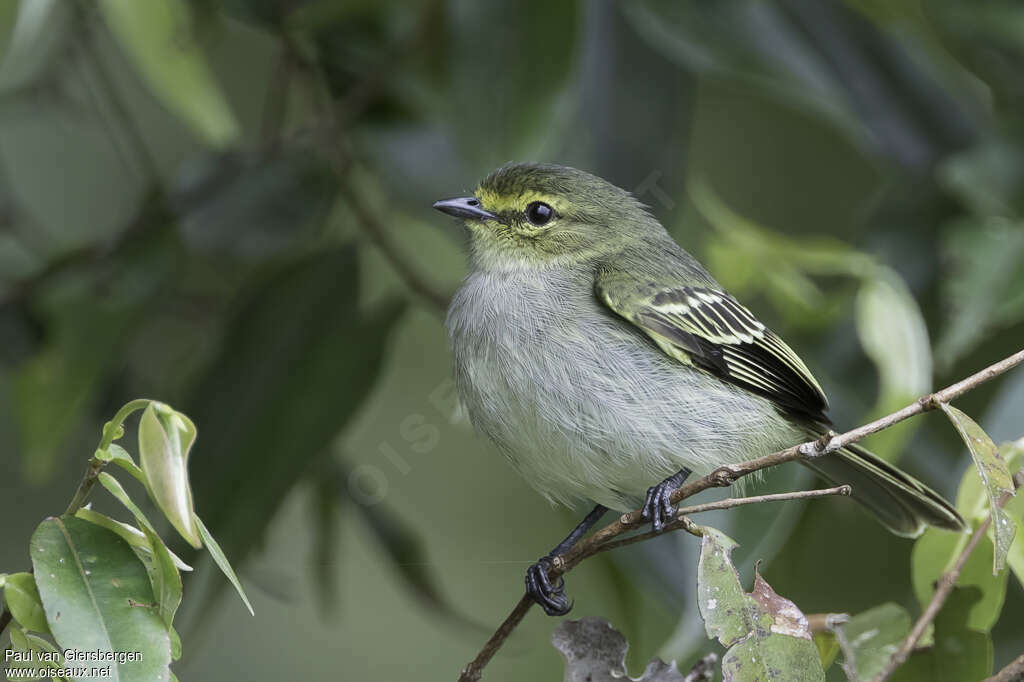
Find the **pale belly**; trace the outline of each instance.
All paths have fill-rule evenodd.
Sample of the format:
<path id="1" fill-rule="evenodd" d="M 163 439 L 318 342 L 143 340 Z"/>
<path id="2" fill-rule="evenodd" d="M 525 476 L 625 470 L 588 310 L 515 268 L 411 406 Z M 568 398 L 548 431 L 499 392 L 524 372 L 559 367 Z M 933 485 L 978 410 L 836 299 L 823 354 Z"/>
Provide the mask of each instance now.
<path id="1" fill-rule="evenodd" d="M 571 505 L 587 500 L 620 510 L 636 509 L 648 488 L 685 467 L 701 475 L 719 466 L 766 454 L 803 440 L 802 429 L 791 425 L 766 400 L 670 359 L 625 321 L 604 312 L 597 300 L 550 281 L 512 281 L 479 275 L 469 279 L 454 300 L 448 321 L 458 389 L 475 429 L 489 437 L 531 485 L 550 500 Z"/>

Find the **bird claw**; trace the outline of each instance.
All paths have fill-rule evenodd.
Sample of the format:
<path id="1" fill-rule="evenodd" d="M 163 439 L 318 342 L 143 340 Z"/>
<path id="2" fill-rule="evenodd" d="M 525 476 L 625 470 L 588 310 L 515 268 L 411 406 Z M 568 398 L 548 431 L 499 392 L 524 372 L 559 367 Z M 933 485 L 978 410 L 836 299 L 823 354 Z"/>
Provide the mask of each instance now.
<path id="1" fill-rule="evenodd" d="M 548 575 L 551 565 L 550 557 L 543 557 L 527 569 L 525 578 L 527 594 L 544 609 L 545 613 L 550 616 L 560 616 L 568 614 L 573 606 L 573 602 L 569 601 L 564 591 L 564 580 L 560 575 L 553 584 Z"/>
<path id="2" fill-rule="evenodd" d="M 654 531 L 659 532 L 670 522 L 674 519 L 678 506 L 672 503 L 670 497 L 672 493 L 680 484 L 675 475 L 648 489 L 645 501 L 641 513 L 642 518 L 651 521 Z"/>

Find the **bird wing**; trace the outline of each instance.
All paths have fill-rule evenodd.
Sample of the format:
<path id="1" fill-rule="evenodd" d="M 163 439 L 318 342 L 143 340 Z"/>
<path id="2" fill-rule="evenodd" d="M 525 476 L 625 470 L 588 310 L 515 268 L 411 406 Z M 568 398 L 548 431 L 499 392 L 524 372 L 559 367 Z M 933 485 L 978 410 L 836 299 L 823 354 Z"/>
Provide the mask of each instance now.
<path id="1" fill-rule="evenodd" d="M 824 413 L 828 406 L 827 398 L 808 368 L 792 349 L 734 298 L 723 291 L 704 285 L 663 285 L 645 281 L 618 271 L 601 271 L 595 282 L 596 295 L 608 308 L 640 329 L 669 356 L 685 364 L 699 368 L 727 381 L 770 399 L 783 409 L 828 424 Z"/>

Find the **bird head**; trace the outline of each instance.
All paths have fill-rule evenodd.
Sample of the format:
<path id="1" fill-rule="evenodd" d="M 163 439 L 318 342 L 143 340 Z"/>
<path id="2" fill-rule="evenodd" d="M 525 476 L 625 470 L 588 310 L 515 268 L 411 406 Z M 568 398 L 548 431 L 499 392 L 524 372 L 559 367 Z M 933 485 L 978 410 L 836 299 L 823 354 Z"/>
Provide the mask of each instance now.
<path id="1" fill-rule="evenodd" d="M 641 239 L 652 230 L 664 231 L 631 194 L 596 176 L 573 168 L 550 164 L 510 163 L 494 171 L 481 182 L 472 195 L 437 201 L 433 208 L 463 220 L 470 232 L 473 257 L 478 267 L 505 269 L 540 268 L 586 262 L 619 250 L 633 239 Z"/>

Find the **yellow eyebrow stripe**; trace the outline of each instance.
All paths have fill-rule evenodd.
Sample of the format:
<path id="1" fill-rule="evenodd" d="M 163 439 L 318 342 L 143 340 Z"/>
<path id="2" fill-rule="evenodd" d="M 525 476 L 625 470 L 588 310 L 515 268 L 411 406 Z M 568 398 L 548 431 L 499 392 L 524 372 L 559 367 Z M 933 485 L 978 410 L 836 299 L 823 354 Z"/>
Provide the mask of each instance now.
<path id="1" fill-rule="evenodd" d="M 499 194 L 479 186 L 474 194 L 480 201 L 483 208 L 494 213 L 517 212 L 523 211 L 527 205 L 535 201 L 541 201 L 551 206 L 558 213 L 564 215 L 570 205 L 563 198 L 534 190 L 528 190 L 515 194 Z"/>

